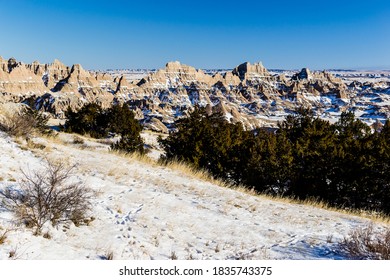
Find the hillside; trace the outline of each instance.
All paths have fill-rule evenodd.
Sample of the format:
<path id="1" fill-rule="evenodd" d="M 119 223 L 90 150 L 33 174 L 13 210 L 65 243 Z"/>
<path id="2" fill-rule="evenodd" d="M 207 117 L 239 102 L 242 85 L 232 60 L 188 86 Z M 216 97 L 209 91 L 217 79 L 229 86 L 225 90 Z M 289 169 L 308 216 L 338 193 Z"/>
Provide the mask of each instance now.
<path id="1" fill-rule="evenodd" d="M 0 190 L 9 187 L 17 188 L 22 177 L 21 170 L 30 171 L 41 169 L 45 158 L 78 165 L 71 180 L 82 183 L 96 191 L 91 216 L 95 218 L 90 224 L 77 227 L 73 223 L 63 224 L 55 228 L 46 223 L 43 232 L 46 238 L 33 235 L 33 231 L 22 225 L 15 224 L 14 216 L 4 208 L 0 209 L 0 235 L 7 230 L 6 239 L 0 246 L 0 259 L 106 259 L 111 253 L 114 259 L 327 259 L 343 259 L 347 257 L 337 249 L 337 243 L 353 229 L 369 224 L 369 220 L 304 204 L 289 203 L 222 187 L 180 166 L 161 166 L 150 160 L 110 153 L 106 144 L 85 139 L 84 143 L 74 144 L 74 136 L 62 133 L 56 138 L 34 138 L 29 144 L 21 140 L 16 142 L 0 131 Z M 144 134 L 147 141 L 155 139 L 152 134 Z M 375 226 L 380 229 L 386 225 L 376 222 Z"/>

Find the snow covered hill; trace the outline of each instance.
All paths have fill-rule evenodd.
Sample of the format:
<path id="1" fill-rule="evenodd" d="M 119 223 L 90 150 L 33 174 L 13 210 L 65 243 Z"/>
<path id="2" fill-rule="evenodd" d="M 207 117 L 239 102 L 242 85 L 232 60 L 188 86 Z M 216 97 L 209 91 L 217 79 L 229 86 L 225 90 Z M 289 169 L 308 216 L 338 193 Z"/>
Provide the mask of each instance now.
<path id="1" fill-rule="evenodd" d="M 109 152 L 105 144 L 87 140 L 83 143 L 75 144 L 72 135 L 61 134 L 55 139 L 35 138 L 28 144 L 22 141 L 15 141 L 0 131 L 0 190 L 9 187 L 18 188 L 18 184 L 22 178 L 21 170 L 28 171 L 41 169 L 45 157 L 77 165 L 76 173 L 72 179 L 81 182 L 96 191 L 91 215 L 94 219 L 90 224 L 77 227 L 73 224 L 63 224 L 57 227 L 46 224 L 42 236 L 35 236 L 32 230 L 15 223 L 15 217 L 6 209 L 0 207 L 0 237 L 4 232 L 5 239 L 0 246 L 0 259 L 42 259 L 49 260 L 64 259 L 68 260 L 99 259 L 184 259 L 342 259 L 347 257 L 337 250 L 337 243 L 354 228 L 366 225 L 371 221 L 366 219 L 326 210 L 307 205 L 275 200 L 223 187 L 190 172 L 186 168 L 161 166 L 151 160 L 139 159 Z M 377 222 L 376 227 L 381 228 L 387 225 Z"/>

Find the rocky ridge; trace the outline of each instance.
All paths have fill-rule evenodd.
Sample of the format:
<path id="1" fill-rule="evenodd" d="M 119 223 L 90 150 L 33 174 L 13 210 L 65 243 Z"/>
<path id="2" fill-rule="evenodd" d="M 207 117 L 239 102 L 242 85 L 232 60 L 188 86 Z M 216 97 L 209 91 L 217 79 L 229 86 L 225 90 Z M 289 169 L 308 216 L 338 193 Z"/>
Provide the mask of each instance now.
<path id="1" fill-rule="evenodd" d="M 0 103 L 27 103 L 52 114 L 55 118 L 63 118 L 68 107 L 76 110 L 86 103 L 95 102 L 107 107 L 114 103 L 128 103 L 145 126 L 153 130 L 168 132 L 176 119 L 186 115 L 196 105 L 205 106 L 211 112 L 222 112 L 229 121 L 242 123 L 248 130 L 258 126 L 273 126 L 301 105 L 312 107 L 318 116 L 331 120 L 346 110 L 354 111 L 356 115 L 371 124 L 378 120 L 383 121 L 390 117 L 390 79 L 383 79 L 365 82 L 360 79 L 346 80 L 328 72 L 311 71 L 306 68 L 291 74 L 271 72 L 260 63 L 252 64 L 246 62 L 229 71 L 211 73 L 176 62 L 170 62 L 162 69 L 150 73 L 141 79 L 129 81 L 124 74 L 115 77 L 107 73 L 84 70 L 79 63 L 69 67 L 57 60 L 50 64 L 42 64 L 36 61 L 30 64 L 21 63 L 12 58 L 7 60 L 0 57 Z"/>

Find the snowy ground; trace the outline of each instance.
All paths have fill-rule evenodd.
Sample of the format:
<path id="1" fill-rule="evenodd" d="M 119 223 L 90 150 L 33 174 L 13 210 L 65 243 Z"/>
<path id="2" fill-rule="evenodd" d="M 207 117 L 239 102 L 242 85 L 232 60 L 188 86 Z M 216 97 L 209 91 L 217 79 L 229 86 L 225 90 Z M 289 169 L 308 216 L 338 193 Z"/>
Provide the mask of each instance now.
<path id="1" fill-rule="evenodd" d="M 17 144 L 10 138 L 0 131 L 0 189 L 10 186 L 17 187 L 21 176 L 20 170 L 37 170 L 42 168 L 43 157 L 62 160 L 71 164 L 77 163 L 77 172 L 72 180 L 78 180 L 98 192 L 93 201 L 93 210 L 91 214 L 95 219 L 90 225 L 77 227 L 72 224 L 62 225 L 57 228 L 47 225 L 42 232 L 50 234 L 50 239 L 33 235 L 33 230 L 15 224 L 13 214 L 0 207 L 0 234 L 9 228 L 5 242 L 0 245 L 0 259 L 14 258 L 19 259 L 77 259 L 103 259 L 111 252 L 114 259 L 169 259 L 175 256 L 179 259 L 341 259 L 346 257 L 336 251 L 336 243 L 356 227 L 366 225 L 369 221 L 365 219 L 300 204 L 293 204 L 272 200 L 217 186 L 182 171 L 109 153 L 104 143 L 93 143 L 87 141 L 83 144 L 73 144 L 73 136 L 62 134 L 57 141 L 42 139 L 34 139 L 35 142 L 44 145 L 44 149 L 26 149 L 23 144 Z"/>

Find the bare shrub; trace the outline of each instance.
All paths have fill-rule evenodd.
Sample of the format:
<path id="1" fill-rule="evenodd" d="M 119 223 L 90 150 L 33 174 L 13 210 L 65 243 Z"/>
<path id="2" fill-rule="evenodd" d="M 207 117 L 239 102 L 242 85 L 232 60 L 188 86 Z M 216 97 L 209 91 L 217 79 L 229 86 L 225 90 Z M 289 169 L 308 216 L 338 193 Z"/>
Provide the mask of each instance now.
<path id="1" fill-rule="evenodd" d="M 3 119 L 0 124 L 0 130 L 2 130 L 13 136 L 20 137 L 30 137 L 34 132 L 45 133 L 49 133 L 48 129 L 47 124 L 49 118 L 38 111 L 31 109 L 30 107 L 24 106 L 21 110 L 13 113 L 9 113 L 4 115 Z"/>
<path id="2" fill-rule="evenodd" d="M 9 114 L 5 115 L 3 120 L 1 121 L 0 125 L 0 129 L 4 131 L 13 136 L 17 136 L 17 137 L 31 134 L 33 130 L 33 128 L 28 121 L 20 116 L 20 113 L 16 112 L 17 113 Z"/>
<path id="3" fill-rule="evenodd" d="M 339 245 L 342 251 L 346 252 L 350 258 L 355 259 L 367 259 L 386 260 L 390 260 L 390 229 L 387 229 L 380 232 L 375 232 L 372 224 L 371 224 L 363 228 L 358 228 L 353 230 Z"/>
<path id="4" fill-rule="evenodd" d="M 50 221 L 54 226 L 62 222 L 71 221 L 75 223 L 82 223 L 86 218 L 86 214 L 91 208 L 90 200 L 93 195 L 92 190 L 79 183 L 67 183 L 75 166 L 68 167 L 62 162 L 56 163 L 46 159 L 44 169 L 30 173 L 22 172 L 24 178 L 20 183 L 20 190 L 8 188 L 0 192 L 0 194 L 3 198 L 2 203 L 4 207 L 15 213 L 17 218 L 27 226 L 35 229 L 35 234 L 40 234 L 43 226 L 46 222 Z"/>

